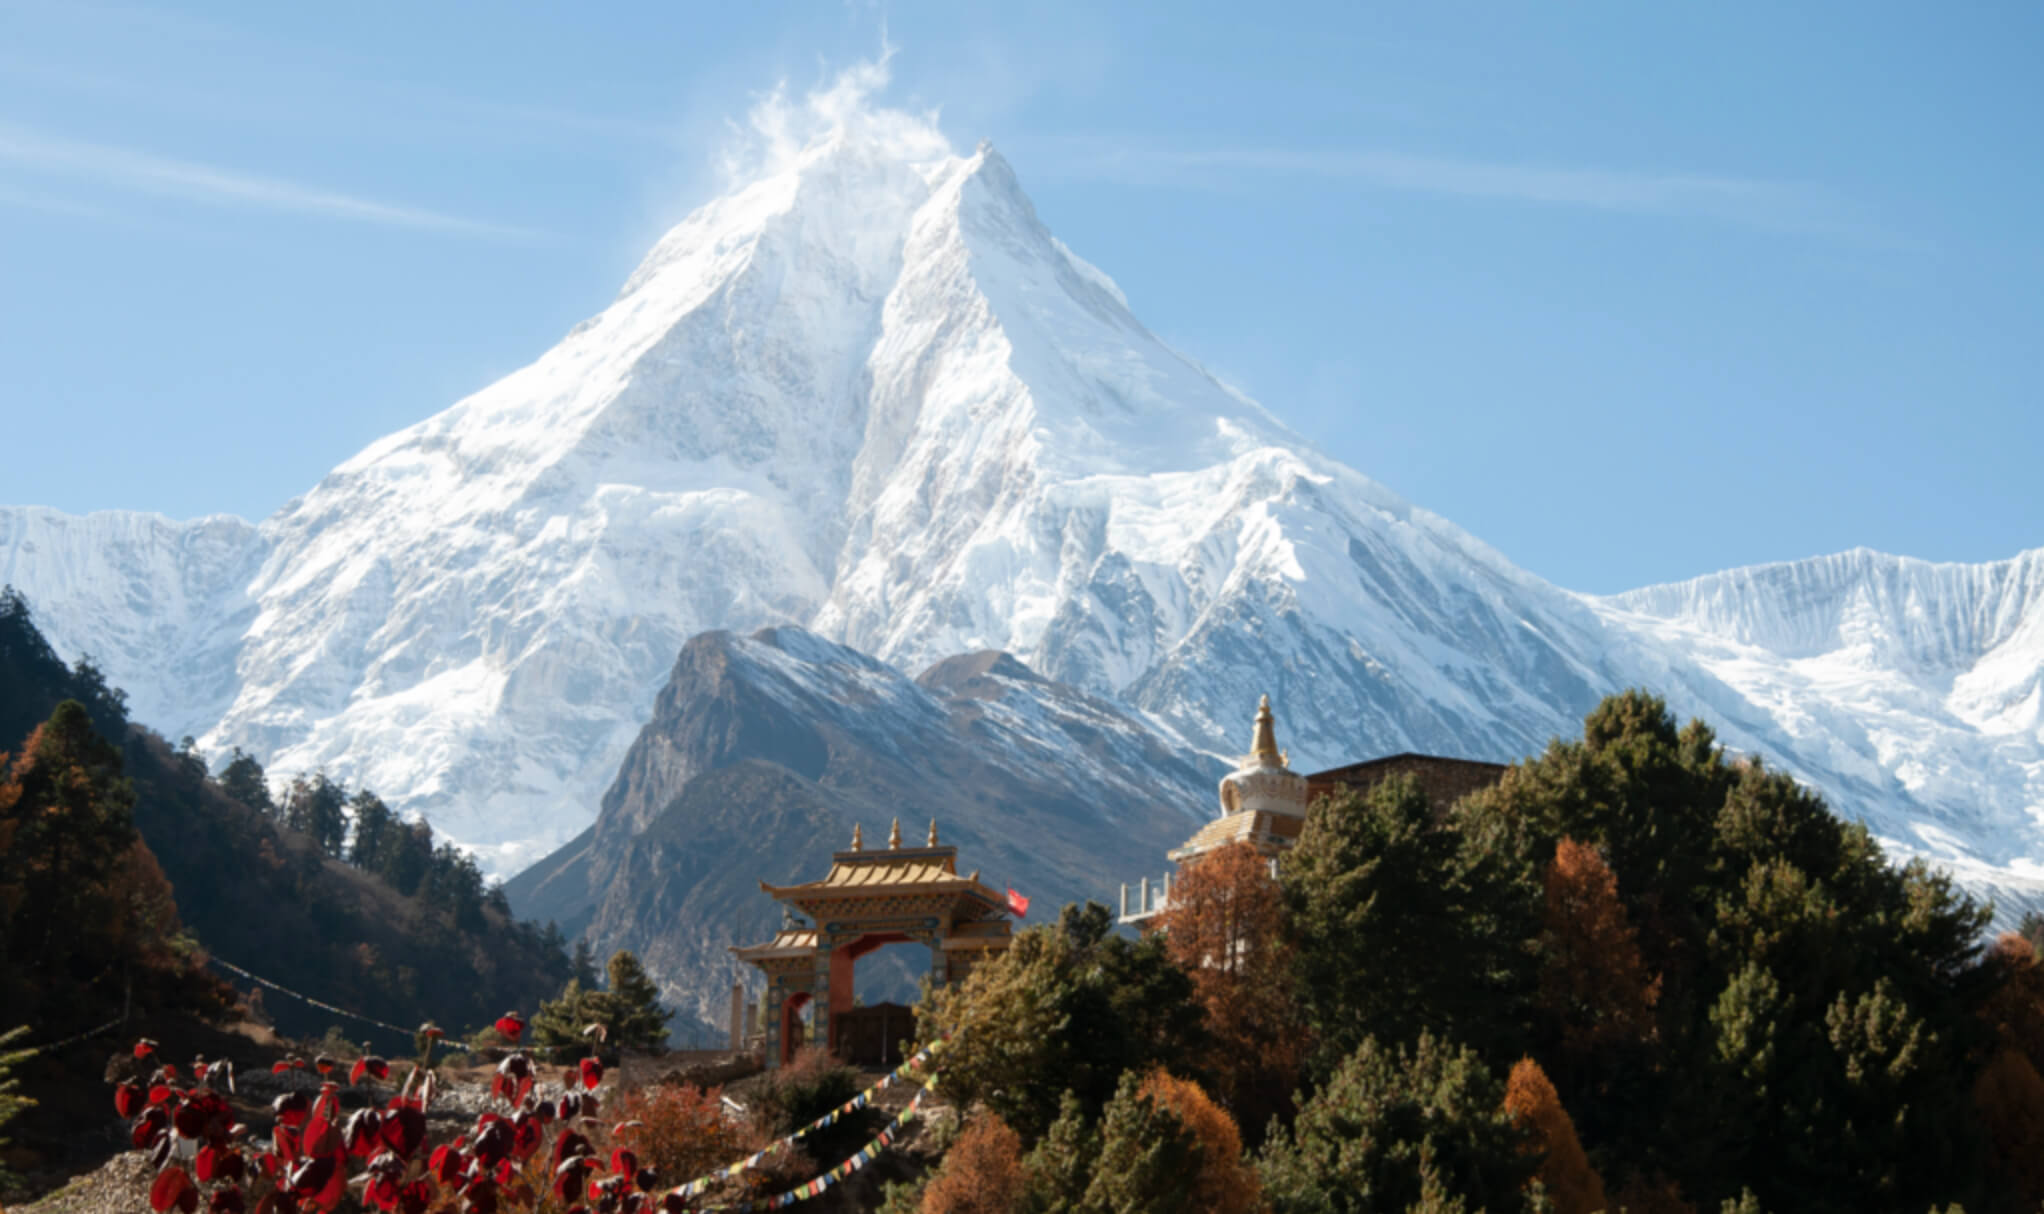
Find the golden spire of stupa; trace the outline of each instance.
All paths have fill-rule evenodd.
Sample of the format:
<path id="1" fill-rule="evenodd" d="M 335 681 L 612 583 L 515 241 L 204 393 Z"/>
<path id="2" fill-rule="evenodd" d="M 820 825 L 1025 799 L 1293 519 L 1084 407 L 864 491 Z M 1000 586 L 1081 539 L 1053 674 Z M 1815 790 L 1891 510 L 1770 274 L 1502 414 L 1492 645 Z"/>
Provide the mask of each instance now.
<path id="1" fill-rule="evenodd" d="M 899 820 L 896 816 L 892 822 L 888 843 L 889 849 L 899 849 L 901 840 Z"/>
<path id="2" fill-rule="evenodd" d="M 937 822 L 934 818 L 931 820 L 927 842 L 927 846 L 931 847 L 935 847 L 939 845 Z"/>
<path id="3" fill-rule="evenodd" d="M 1284 765 L 1285 761 L 1276 744 L 1274 733 L 1274 720 L 1267 693 L 1261 699 L 1255 722 L 1251 757 L 1275 765 Z"/>
<path id="4" fill-rule="evenodd" d="M 862 828 L 860 824 L 855 823 L 854 831 L 851 843 L 851 850 L 856 851 L 863 850 L 862 833 Z"/>

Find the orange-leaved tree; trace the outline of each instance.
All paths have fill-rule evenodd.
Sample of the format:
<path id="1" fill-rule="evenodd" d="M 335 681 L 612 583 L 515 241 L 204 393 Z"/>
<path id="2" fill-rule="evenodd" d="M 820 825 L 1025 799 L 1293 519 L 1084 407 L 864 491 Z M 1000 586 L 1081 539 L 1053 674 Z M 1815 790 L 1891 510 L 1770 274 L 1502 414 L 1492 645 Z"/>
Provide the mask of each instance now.
<path id="1" fill-rule="evenodd" d="M 996 1114 L 984 1110 L 971 1120 L 946 1154 L 941 1167 L 923 1193 L 920 1214 L 1010 1214 L 1022 1197 L 1027 1183 L 1019 1135 Z"/>
<path id="2" fill-rule="evenodd" d="M 1557 1214 L 1595 1214 L 1609 1205 L 1602 1180 L 1589 1164 L 1571 1121 L 1547 1075 L 1531 1057 L 1524 1057 L 1510 1071 L 1503 1105 L 1533 1136 L 1527 1148 L 1544 1154 L 1537 1176 L 1546 1189 Z"/>
<path id="3" fill-rule="evenodd" d="M 2044 1062 L 2044 969 L 2031 942 L 2019 933 L 2002 935 L 1990 951 L 1989 961 L 2001 978 L 1980 1011 L 1999 1037 L 1999 1047 L 1974 1082 L 1973 1100 L 1984 1127 L 1995 1168 L 2029 1209 L 2044 1201 L 2044 1078 L 2038 1069 Z"/>
<path id="4" fill-rule="evenodd" d="M 1195 1185 L 1193 1207 L 1208 1214 L 1247 1214 L 1264 1209 L 1260 1183 L 1253 1169 L 1244 1161 L 1241 1139 L 1235 1120 L 1196 1083 L 1159 1070 L 1146 1077 L 1138 1094 L 1173 1112 L 1200 1145 L 1199 1173 Z"/>
<path id="5" fill-rule="evenodd" d="M 1648 1041 L 1654 1033 L 1654 1009 L 1659 999 L 1660 979 L 1647 973 L 1635 931 L 1618 896 L 1616 877 L 1596 848 L 1563 837 L 1546 872 L 1540 1005 L 1558 1023 L 1563 1051 L 1577 1059 L 1614 1045 Z"/>
<path id="6" fill-rule="evenodd" d="M 1213 1045 L 1201 1062 L 1214 1080 L 1216 1093 L 1252 1135 L 1259 1135 L 1271 1116 L 1285 1110 L 1303 1058 L 1306 1032 L 1293 995 L 1290 950 L 1285 940 L 1283 897 L 1267 857 L 1245 842 L 1217 849 L 1186 864 L 1172 887 L 1169 904 L 1159 920 L 1170 956 L 1192 978 L 1195 1000 L 1202 1008 Z"/>

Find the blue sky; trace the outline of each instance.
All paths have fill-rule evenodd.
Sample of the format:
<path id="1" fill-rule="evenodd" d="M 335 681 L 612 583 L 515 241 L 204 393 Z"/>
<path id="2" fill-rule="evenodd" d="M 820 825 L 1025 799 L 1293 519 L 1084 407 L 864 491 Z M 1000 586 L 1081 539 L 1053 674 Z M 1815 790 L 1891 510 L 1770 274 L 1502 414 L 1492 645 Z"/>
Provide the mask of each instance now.
<path id="1" fill-rule="evenodd" d="M 994 139 L 1059 237 L 1117 278 L 1143 320 L 1331 452 L 1565 587 L 1598 592 L 1861 545 L 1947 561 L 1996 559 L 2044 541 L 2044 8 L 2006 5 L 1261 5 L 197 5 L 181 8 L 0 1 L 0 419 L 10 440 L 0 503 L 264 516 L 358 449 L 530 360 L 607 301 L 658 233 L 719 190 L 719 158 L 763 92 L 813 86 L 892 43 L 890 105 L 936 109 L 957 146 Z"/>

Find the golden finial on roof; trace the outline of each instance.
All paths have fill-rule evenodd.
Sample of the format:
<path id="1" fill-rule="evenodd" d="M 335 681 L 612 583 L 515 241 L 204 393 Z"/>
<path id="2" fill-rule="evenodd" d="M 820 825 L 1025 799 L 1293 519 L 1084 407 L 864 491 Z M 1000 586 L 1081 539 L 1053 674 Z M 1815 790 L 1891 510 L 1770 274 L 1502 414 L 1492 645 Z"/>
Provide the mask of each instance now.
<path id="1" fill-rule="evenodd" d="M 897 816 L 892 822 L 888 843 L 889 849 L 899 849 L 901 840 L 899 820 Z"/>
<path id="2" fill-rule="evenodd" d="M 1286 761 L 1275 743 L 1274 720 L 1270 707 L 1269 699 L 1266 693 L 1261 699 L 1255 722 L 1251 757 L 1281 765 Z"/>
<path id="3" fill-rule="evenodd" d="M 937 824 L 936 819 L 931 819 L 927 842 L 927 846 L 935 847 L 939 844 Z"/>
<path id="4" fill-rule="evenodd" d="M 851 850 L 856 851 L 863 850 L 862 833 L 862 828 L 860 824 L 855 823 L 854 831 L 851 843 Z"/>
<path id="5" fill-rule="evenodd" d="M 980 870 L 974 868 L 968 878 L 969 881 L 978 882 L 980 875 Z"/>

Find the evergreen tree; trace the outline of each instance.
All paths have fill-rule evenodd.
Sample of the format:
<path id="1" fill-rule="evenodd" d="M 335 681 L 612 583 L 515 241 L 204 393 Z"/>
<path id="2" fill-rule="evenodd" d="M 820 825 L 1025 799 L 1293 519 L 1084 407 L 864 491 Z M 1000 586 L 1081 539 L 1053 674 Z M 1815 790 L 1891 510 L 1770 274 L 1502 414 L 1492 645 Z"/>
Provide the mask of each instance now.
<path id="1" fill-rule="evenodd" d="M 595 1055 L 603 1043 L 585 1031 L 592 1025 L 606 1025 L 609 1008 L 604 992 L 584 986 L 578 979 L 571 979 L 556 999 L 542 1003 L 529 1022 L 528 1028 L 533 1044 L 552 1059 L 571 1059 Z"/>
<path id="2" fill-rule="evenodd" d="M 353 822 L 353 834 L 347 857 L 349 864 L 364 871 L 379 872 L 383 857 L 392 845 L 400 824 L 388 806 L 368 788 L 362 788 L 348 801 L 347 810 Z"/>
<path id="3" fill-rule="evenodd" d="M 1025 1161 L 1026 1185 L 1020 1208 L 1026 1214 L 1073 1214 L 1080 1209 L 1100 1152 L 1100 1139 L 1078 1096 L 1067 1089 L 1057 1097 L 1057 1114 Z"/>
<path id="4" fill-rule="evenodd" d="M 1451 824 L 1436 823 L 1418 783 L 1403 775 L 1380 783 L 1365 795 L 1346 794 L 1313 804 L 1298 843 L 1283 859 L 1280 871 L 1287 915 L 1296 945 L 1295 976 L 1301 1007 L 1318 1040 L 1317 1069 L 1324 1074 L 1368 1039 L 1407 1044 L 1425 1033 L 1448 1036 L 1496 1053 L 1518 1046 L 1535 979 L 1530 941 L 1538 930 L 1538 895 L 1522 865 L 1506 865 L 1480 847 L 1465 847 L 1465 836 Z"/>
<path id="5" fill-rule="evenodd" d="M 0 830 L 7 835 L 7 847 L 0 855 L 0 901 L 14 904 L 0 958 L 32 971 L 59 965 L 104 918 L 93 911 L 107 900 L 109 878 L 135 836 L 130 817 L 135 796 L 118 751 L 96 733 L 82 703 L 65 700 L 30 737 L 0 787 Z"/>
<path id="6" fill-rule="evenodd" d="M 1652 1041 L 1600 1047 L 1578 1110 L 1576 1126 L 1604 1159 L 1621 1204 L 1638 1194 L 1681 1191 L 1705 1209 L 1750 1191 L 1768 1208 L 1816 1212 L 1903 1209 L 1982 1196 L 1979 1124 L 1970 1097 L 1989 1031 L 1975 1016 L 1998 971 L 1979 960 L 1985 913 L 1922 863 L 1891 867 L 1863 825 L 1841 821 L 1808 788 L 1748 757 L 1732 762 L 1700 721 L 1678 728 L 1660 699 L 1630 691 L 1608 699 L 1589 715 L 1581 741 L 1558 741 L 1458 807 L 1454 819 L 1465 836 L 1514 841 L 1508 851 L 1552 855 L 1564 838 L 1593 846 L 1607 862 L 1641 956 L 1564 991 L 1578 1027 L 1639 1021 L 1638 978 L 1649 973 L 1661 982 Z M 1551 979 L 1568 948 L 1552 933 L 1544 940 Z M 1623 938 L 1609 907 L 1595 914 Z"/>
<path id="7" fill-rule="evenodd" d="M 1181 1065 L 1204 1054 L 1205 1034 L 1189 977 L 1172 961 L 1155 935 L 1136 943 L 1113 933 L 1113 915 L 1102 905 L 1067 906 L 1056 924 L 1024 930 L 1002 954 L 977 964 L 963 981 L 927 991 L 918 1008 L 918 1029 L 925 1041 L 946 1030 L 954 1035 L 938 1084 L 960 1108 L 982 1099 L 1031 1145 L 1040 1140 L 1060 1114 L 1060 1083 L 1076 1096 L 1082 1118 L 1091 1121 L 1113 1096 L 1125 1071 L 1142 1075 L 1160 1065 Z"/>
<path id="8" fill-rule="evenodd" d="M 1538 1161 L 1524 1150 L 1531 1136 L 1503 1106 L 1503 1088 L 1471 1049 L 1453 1047 L 1424 1032 L 1412 1048 L 1389 1049 L 1368 1038 L 1334 1070 L 1327 1083 L 1302 1107 L 1293 1126 L 1275 1131 L 1261 1161 L 1265 1194 L 1275 1214 L 1402 1214 L 1413 1206 L 1450 1210 L 1458 1202 L 1493 1214 L 1544 1209 L 1545 1199 L 1524 1189 Z"/>
<path id="9" fill-rule="evenodd" d="M 433 833 L 429 823 L 422 819 L 416 822 L 398 824 L 387 846 L 380 857 L 375 871 L 394 889 L 408 897 L 419 894 L 431 871 L 434 856 Z"/>
<path id="10" fill-rule="evenodd" d="M 659 1048 L 666 1043 L 669 1011 L 659 1004 L 659 990 L 632 952 L 621 950 L 611 957 L 607 966 L 608 988 L 605 994 L 605 1021 L 609 1041 L 617 1048 Z"/>
<path id="11" fill-rule="evenodd" d="M 1124 1071 L 1114 1097 L 1105 1105 L 1099 1128 L 1099 1151 L 1079 1209 L 1084 1214 L 1177 1214 L 1190 1208 L 1201 1174 L 1202 1152 L 1200 1142 L 1169 1107 L 1141 1093 L 1139 1076 Z"/>
<path id="12" fill-rule="evenodd" d="M 343 856 L 347 825 L 346 811 L 347 793 L 345 785 L 331 780 L 324 771 L 318 771 L 309 779 L 301 776 L 293 781 L 287 794 L 283 817 L 287 827 L 312 837 L 326 855 L 336 858 Z"/>
<path id="13" fill-rule="evenodd" d="M 219 785 L 224 793 L 235 800 L 268 816 L 275 816 L 277 811 L 267 784 L 266 774 L 257 760 L 235 747 L 229 762 L 219 777 Z"/>
<path id="14" fill-rule="evenodd" d="M 586 938 L 578 937 L 574 945 L 570 963 L 572 978 L 585 987 L 593 988 L 599 983 L 599 977 L 594 960 L 593 949 Z M 552 930 L 554 939 L 559 940 L 559 928 L 551 922 L 547 925 Z"/>
<path id="15" fill-rule="evenodd" d="M 205 778 L 208 772 L 207 760 L 192 736 L 186 735 L 179 742 L 172 755 L 186 777 L 192 780 L 200 780 Z"/>

